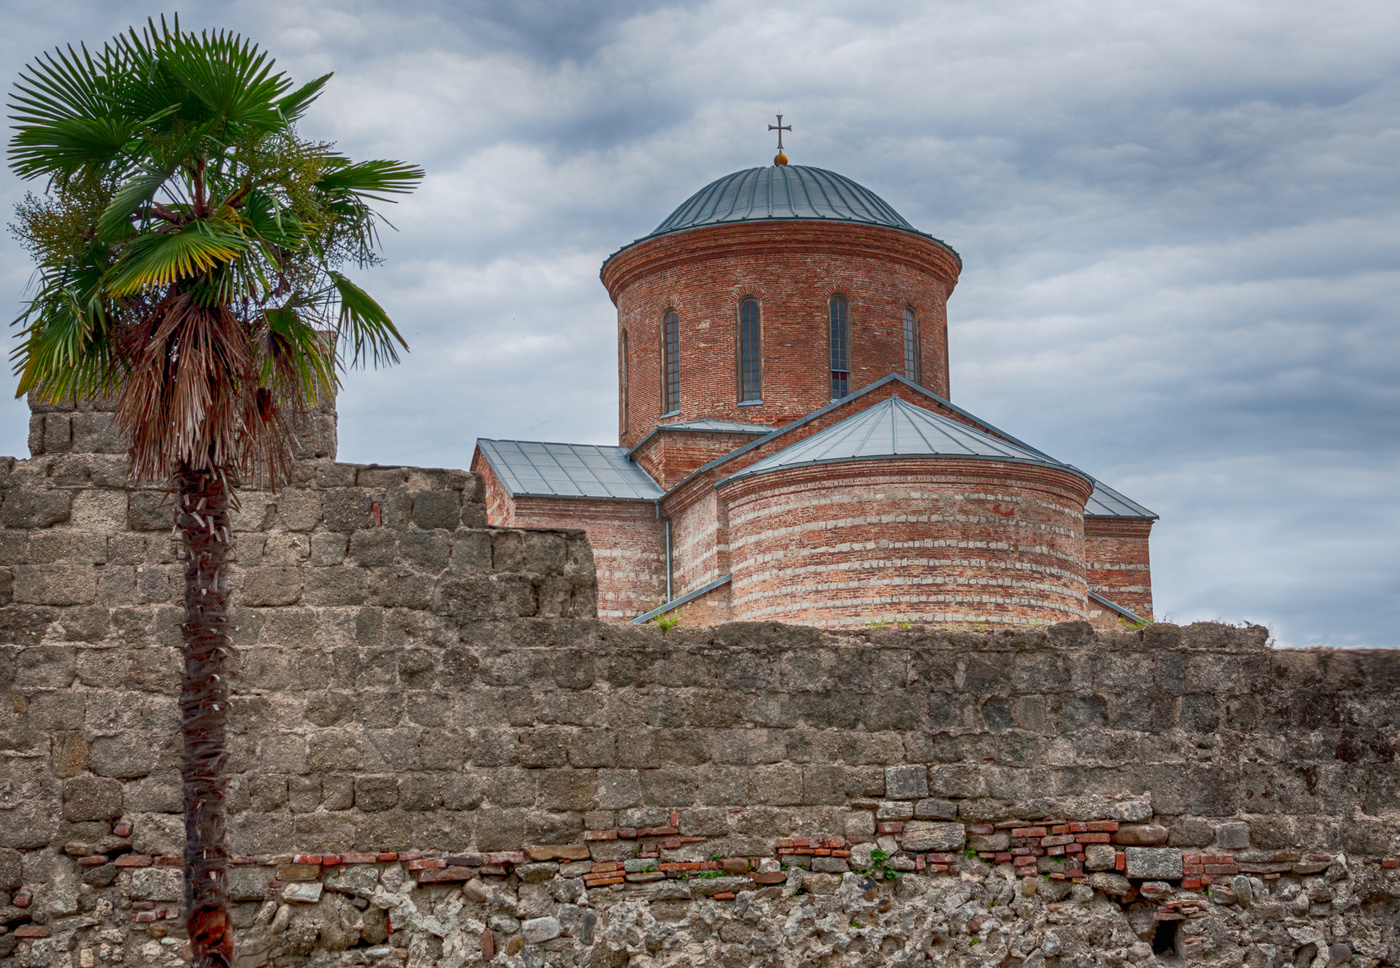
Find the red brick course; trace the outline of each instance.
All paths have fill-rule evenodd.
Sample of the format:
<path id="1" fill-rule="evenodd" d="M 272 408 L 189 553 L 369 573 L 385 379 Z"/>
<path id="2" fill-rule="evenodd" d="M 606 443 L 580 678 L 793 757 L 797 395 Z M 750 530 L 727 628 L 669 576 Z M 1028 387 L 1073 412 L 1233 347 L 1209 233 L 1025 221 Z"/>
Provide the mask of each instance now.
<path id="1" fill-rule="evenodd" d="M 1149 519 L 1133 519 L 1085 517 L 1085 554 L 1089 589 L 1143 618 L 1151 618 L 1153 613 L 1149 551 L 1149 536 L 1153 522 Z"/>
<path id="2" fill-rule="evenodd" d="M 863 625 L 875 618 L 937 623 L 1063 621 L 1083 618 L 1085 607 L 1082 521 L 1090 483 L 1069 472 L 1034 465 L 948 458 L 903 458 L 816 466 L 765 473 L 724 485 L 719 494 L 728 505 L 730 555 L 732 564 L 731 613 L 737 620 L 771 620 L 814 625 Z"/>
<path id="3" fill-rule="evenodd" d="M 619 346 L 626 331 L 628 399 L 619 401 L 620 440 L 630 448 L 658 424 L 707 417 L 779 427 L 830 402 L 827 306 L 832 294 L 843 294 L 849 306 L 851 393 L 892 373 L 904 374 L 903 315 L 906 307 L 914 308 L 919 318 L 923 381 L 935 393 L 948 396 L 946 301 L 956 283 L 960 266 L 950 251 L 927 238 L 882 227 L 812 222 L 771 222 L 705 227 L 645 241 L 621 252 L 604 266 L 602 279 L 618 309 Z M 763 350 L 761 405 L 739 405 L 737 382 L 737 314 L 740 301 L 748 296 L 760 301 Z M 674 417 L 664 417 L 661 407 L 661 325 L 664 313 L 673 308 L 680 318 L 680 409 Z M 621 425 L 624 405 L 628 415 L 626 428 Z"/>

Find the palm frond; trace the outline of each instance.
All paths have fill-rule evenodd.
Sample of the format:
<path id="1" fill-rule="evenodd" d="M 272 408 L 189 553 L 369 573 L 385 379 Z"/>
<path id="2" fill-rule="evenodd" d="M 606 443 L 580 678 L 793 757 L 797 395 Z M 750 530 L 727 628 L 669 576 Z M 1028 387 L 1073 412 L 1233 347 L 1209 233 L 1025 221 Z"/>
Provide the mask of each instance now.
<path id="1" fill-rule="evenodd" d="M 247 242 L 239 236 L 215 231 L 202 222 L 195 222 L 179 231 L 141 235 L 132 240 L 126 254 L 112 269 L 107 289 L 113 297 L 127 296 L 144 289 L 168 286 L 180 279 L 186 279 L 208 271 L 219 264 L 231 261 L 247 248 Z"/>
<path id="2" fill-rule="evenodd" d="M 374 160 L 351 164 L 347 159 L 334 156 L 328 159 L 327 170 L 316 183 L 317 189 L 334 198 L 349 196 L 389 201 L 383 195 L 410 193 L 425 176 L 424 168 L 392 160 Z"/>
<path id="3" fill-rule="evenodd" d="M 295 91 L 281 98 L 277 103 L 277 108 L 288 123 L 298 120 L 309 106 L 318 98 L 325 85 L 333 75 L 328 73 L 303 86 Z"/>
<path id="4" fill-rule="evenodd" d="M 201 103 L 210 115 L 228 124 L 252 130 L 271 131 L 284 128 L 287 123 L 276 103 L 292 84 L 283 72 L 273 73 L 274 61 L 250 42 L 231 32 L 202 33 L 197 39 L 194 34 L 170 32 L 158 37 L 155 46 L 163 67 L 178 79 Z"/>
<path id="5" fill-rule="evenodd" d="M 370 361 L 375 367 L 398 363 L 398 348 L 407 348 L 407 344 L 382 307 L 360 288 L 338 272 L 330 271 L 329 276 L 340 300 L 340 311 L 336 333 L 348 344 L 343 351 L 352 366 L 361 366 Z"/>
<path id="6" fill-rule="evenodd" d="M 17 397 L 32 391 L 47 402 L 82 398 L 107 392 L 112 388 L 117 368 L 109 333 L 107 310 L 101 297 L 100 272 L 93 266 L 84 271 L 50 279 L 15 322 L 21 327 L 20 342 L 11 355 L 18 381 Z"/>
<path id="7" fill-rule="evenodd" d="M 115 193 L 110 203 L 99 219 L 97 226 L 97 238 L 107 241 L 114 241 L 132 234 L 131 218 L 142 206 L 151 201 L 155 194 L 173 174 L 173 168 L 165 170 L 147 168 L 133 178 Z"/>

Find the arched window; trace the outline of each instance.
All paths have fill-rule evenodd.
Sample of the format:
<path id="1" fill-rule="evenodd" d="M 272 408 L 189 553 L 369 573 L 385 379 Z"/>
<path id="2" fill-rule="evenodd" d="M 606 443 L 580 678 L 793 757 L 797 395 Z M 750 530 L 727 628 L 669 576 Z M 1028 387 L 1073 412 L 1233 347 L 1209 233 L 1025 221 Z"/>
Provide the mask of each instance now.
<path id="1" fill-rule="evenodd" d="M 740 303 L 739 314 L 739 399 L 741 403 L 762 402 L 761 371 L 761 337 L 759 307 L 757 299 L 747 298 Z"/>
<path id="2" fill-rule="evenodd" d="M 620 359 L 620 415 L 621 431 L 624 435 L 628 432 L 629 420 L 629 371 L 628 334 L 625 328 L 621 334 L 619 343 Z"/>
<path id="3" fill-rule="evenodd" d="M 905 378 L 916 384 L 921 383 L 921 355 L 918 323 L 917 316 L 912 307 L 906 307 L 903 317 L 904 359 Z"/>
<path id="4" fill-rule="evenodd" d="M 679 318 L 676 311 L 668 310 L 664 317 L 662 348 L 662 416 L 669 416 L 679 412 L 680 392 Z"/>
<path id="5" fill-rule="evenodd" d="M 850 358 L 849 324 L 846 299 L 839 295 L 831 297 L 829 304 L 829 343 L 831 399 L 836 400 L 845 397 L 849 392 Z"/>

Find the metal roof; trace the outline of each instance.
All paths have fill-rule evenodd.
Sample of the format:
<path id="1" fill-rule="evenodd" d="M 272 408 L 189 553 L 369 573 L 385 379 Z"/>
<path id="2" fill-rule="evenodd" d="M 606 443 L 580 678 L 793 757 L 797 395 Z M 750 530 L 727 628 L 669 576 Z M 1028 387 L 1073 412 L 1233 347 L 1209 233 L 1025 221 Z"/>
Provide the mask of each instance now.
<path id="1" fill-rule="evenodd" d="M 1094 490 L 1086 504 L 1085 515 L 1095 517 L 1125 517 L 1158 519 L 1159 515 L 1094 478 Z"/>
<path id="2" fill-rule="evenodd" d="M 914 232 L 914 227 L 879 196 L 845 176 L 819 168 L 800 166 L 771 166 L 738 171 L 714 181 L 690 197 L 652 232 L 651 236 L 707 225 L 759 220 L 828 219 L 883 226 Z"/>
<path id="3" fill-rule="evenodd" d="M 676 430 L 698 432 L 714 432 L 759 433 L 766 434 L 775 429 L 770 426 L 744 423 L 706 418 L 699 419 L 658 425 L 654 430 Z"/>
<path id="4" fill-rule="evenodd" d="M 515 496 L 594 498 L 629 500 L 656 500 L 664 493 L 652 478 L 628 457 L 625 447 L 525 441 L 478 439 L 478 446 L 503 485 Z"/>
<path id="5" fill-rule="evenodd" d="M 1030 448 L 1011 443 L 895 397 L 891 397 L 861 411 L 750 466 L 725 480 L 732 480 L 782 468 L 845 460 L 886 458 L 900 456 L 953 456 L 1015 461 L 1056 467 L 1086 477 L 1082 472 Z"/>

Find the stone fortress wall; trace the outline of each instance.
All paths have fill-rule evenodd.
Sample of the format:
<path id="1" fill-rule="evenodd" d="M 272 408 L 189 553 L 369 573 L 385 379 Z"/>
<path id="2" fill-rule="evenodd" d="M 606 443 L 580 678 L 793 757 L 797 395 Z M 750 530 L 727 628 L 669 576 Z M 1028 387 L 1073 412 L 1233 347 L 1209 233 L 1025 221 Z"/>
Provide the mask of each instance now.
<path id="1" fill-rule="evenodd" d="M 1151 965 L 1170 957 L 1219 966 L 1400 965 L 1400 651 L 1273 650 L 1260 627 L 1151 625 L 1140 631 L 1096 632 L 1083 622 L 996 632 L 877 628 L 841 634 L 765 623 L 663 631 L 598 621 L 594 564 L 581 532 L 486 528 L 482 481 L 466 472 L 335 464 L 333 418 L 308 436 L 296 483 L 275 494 L 245 491 L 238 520 L 230 847 L 240 965 L 586 966 Z M 163 492 L 130 485 L 99 410 L 37 413 L 36 457 L 0 462 L 0 964 L 17 966 L 178 965 L 182 834 L 176 709 L 181 585 Z"/>

